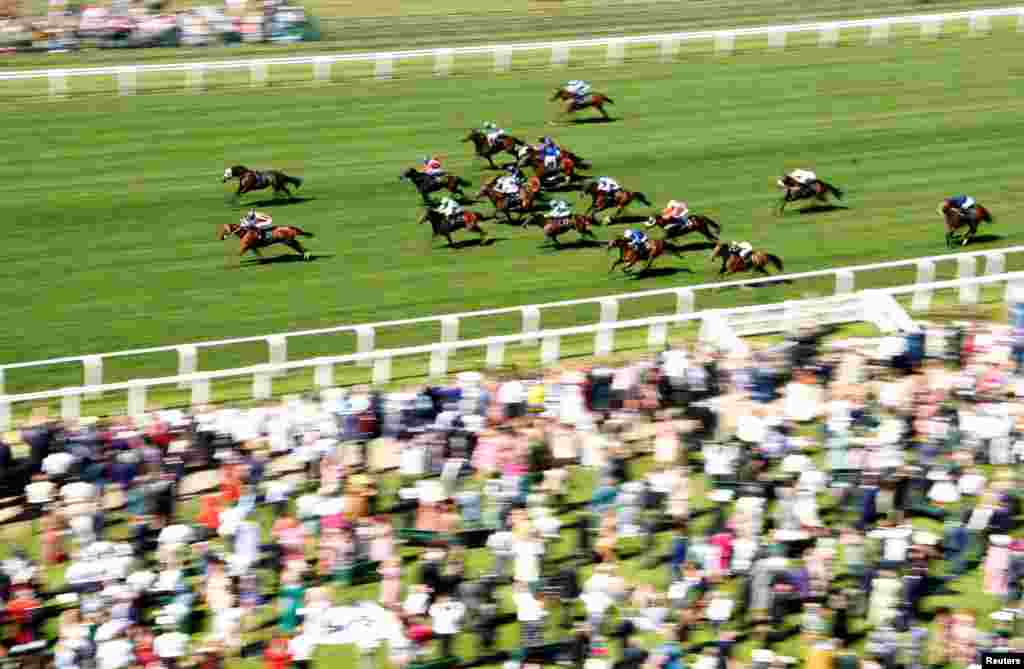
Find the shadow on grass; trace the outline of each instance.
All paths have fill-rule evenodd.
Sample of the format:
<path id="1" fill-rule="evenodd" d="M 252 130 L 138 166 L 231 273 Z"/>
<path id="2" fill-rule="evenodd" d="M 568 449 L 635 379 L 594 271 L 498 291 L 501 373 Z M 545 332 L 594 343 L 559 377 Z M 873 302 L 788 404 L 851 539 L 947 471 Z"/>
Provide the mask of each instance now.
<path id="1" fill-rule="evenodd" d="M 245 206 L 250 207 L 261 207 L 265 208 L 269 207 L 293 205 L 316 200 L 316 197 L 307 197 L 294 196 L 287 198 L 272 198 L 246 203 Z"/>
<path id="2" fill-rule="evenodd" d="M 802 208 L 797 210 L 800 215 L 807 215 L 819 213 L 826 213 L 836 211 L 841 211 L 849 209 L 847 206 L 834 204 L 825 204 L 823 205 L 814 205 Z"/>

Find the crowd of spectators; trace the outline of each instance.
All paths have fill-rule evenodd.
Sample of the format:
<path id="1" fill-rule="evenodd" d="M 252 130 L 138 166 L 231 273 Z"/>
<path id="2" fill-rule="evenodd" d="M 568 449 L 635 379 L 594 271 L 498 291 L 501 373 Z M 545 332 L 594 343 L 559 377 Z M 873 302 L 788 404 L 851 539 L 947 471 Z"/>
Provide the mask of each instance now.
<path id="1" fill-rule="evenodd" d="M 6 631 L 2 653 L 22 666 L 81 668 L 219 667 L 250 656 L 269 667 L 307 667 L 339 645 L 352 645 L 362 666 L 479 666 L 665 669 L 782 666 L 799 663 L 817 668 L 974 666 L 984 649 L 1024 648 L 1018 623 L 1024 571 L 1024 541 L 1017 529 L 1024 422 L 1016 384 L 1015 340 L 1007 328 L 930 326 L 922 336 L 840 341 L 824 330 L 806 330 L 783 344 L 736 357 L 678 344 L 654 356 L 610 367 L 459 375 L 448 384 L 385 393 L 366 387 L 340 388 L 255 406 L 156 411 L 140 422 L 115 416 L 61 425 L 41 409 L 0 447 L 3 494 L 34 530 L 8 542 L 0 585 Z"/>

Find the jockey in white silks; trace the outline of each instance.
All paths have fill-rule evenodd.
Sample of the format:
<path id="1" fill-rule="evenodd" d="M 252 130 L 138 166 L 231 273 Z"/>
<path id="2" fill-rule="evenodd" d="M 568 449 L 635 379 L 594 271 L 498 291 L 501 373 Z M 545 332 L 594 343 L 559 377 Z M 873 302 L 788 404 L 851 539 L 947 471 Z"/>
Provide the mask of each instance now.
<path id="1" fill-rule="evenodd" d="M 448 197 L 445 197 L 436 211 L 446 217 L 450 221 L 454 221 L 455 217 L 456 217 L 464 212 L 462 205 L 452 198 Z"/>
<path id="2" fill-rule="evenodd" d="M 730 243 L 729 248 L 730 251 L 739 255 L 742 260 L 747 261 L 753 250 L 752 245 L 747 241 L 743 241 L 741 242 L 734 242 Z"/>
<path id="3" fill-rule="evenodd" d="M 591 87 L 588 82 L 580 80 L 571 80 L 566 84 L 565 89 L 567 92 L 574 96 L 576 102 L 579 103 L 583 102 L 585 97 L 591 92 Z"/>
<path id="4" fill-rule="evenodd" d="M 556 200 L 552 202 L 552 207 L 546 215 L 547 218 L 552 219 L 564 219 L 569 218 L 572 214 L 571 206 L 565 200 Z"/>
<path id="5" fill-rule="evenodd" d="M 262 231 L 272 227 L 272 216 L 257 212 L 252 208 L 247 214 L 240 219 L 240 226 L 242 230 L 255 230 Z"/>
<path id="6" fill-rule="evenodd" d="M 613 178 L 603 176 L 598 179 L 597 187 L 598 191 L 611 194 L 621 189 L 619 185 Z"/>
<path id="7" fill-rule="evenodd" d="M 493 147 L 499 139 L 505 136 L 505 131 L 497 126 L 495 122 L 491 121 L 483 124 L 482 130 L 485 134 L 489 145 Z"/>
<path id="8" fill-rule="evenodd" d="M 516 195 L 519 193 L 521 186 L 519 180 L 513 175 L 507 175 L 499 178 L 495 184 L 495 191 L 508 195 Z"/>
<path id="9" fill-rule="evenodd" d="M 789 175 L 795 181 L 802 186 L 806 186 L 811 184 L 817 179 L 816 175 L 813 171 L 802 169 L 797 169 L 792 171 Z"/>

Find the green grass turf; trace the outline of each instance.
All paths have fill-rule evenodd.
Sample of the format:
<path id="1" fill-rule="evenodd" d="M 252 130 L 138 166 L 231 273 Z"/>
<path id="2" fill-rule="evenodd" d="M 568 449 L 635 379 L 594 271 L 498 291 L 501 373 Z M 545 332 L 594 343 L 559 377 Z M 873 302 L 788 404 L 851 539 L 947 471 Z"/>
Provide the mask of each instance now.
<path id="1" fill-rule="evenodd" d="M 448 80 L 421 75 L 431 66 L 400 63 L 392 83 L 366 81 L 362 70 L 335 71 L 336 85 L 317 87 L 281 83 L 260 91 L 230 87 L 199 96 L 154 93 L 126 99 L 74 90 L 82 95 L 60 103 L 31 102 L 5 88 L 0 195 L 8 212 L 0 300 L 7 308 L 8 327 L 0 331 L 0 360 L 5 362 L 581 297 L 707 282 L 715 275 L 705 253 L 658 265 L 681 270 L 637 281 L 607 274 L 608 258 L 601 249 L 545 250 L 539 231 L 489 225 L 497 244 L 454 251 L 430 243 L 428 230 L 414 223 L 421 209 L 412 186 L 397 181 L 398 172 L 427 153 L 439 153 L 452 171 L 478 180 L 488 175 L 459 140 L 467 128 L 494 117 L 512 133 L 531 140 L 548 131 L 628 188 L 645 191 L 659 207 L 672 196 L 721 221 L 726 239 L 746 239 L 783 257 L 790 272 L 946 252 L 934 203 L 954 191 L 969 191 L 998 216 L 977 249 L 1022 243 L 1013 218 L 1021 199 L 1020 142 L 1024 41 L 1001 29 L 988 39 L 895 40 L 890 46 L 767 51 L 752 43 L 728 59 L 689 51 L 673 64 L 655 64 L 654 50 L 634 52 L 624 68 L 604 69 L 602 52 L 584 53 L 564 71 L 529 68 L 523 61 L 508 75 L 487 75 L 460 61 Z M 275 167 L 306 177 L 302 204 L 259 205 L 282 223 L 298 225 L 317 233 L 308 246 L 320 256 L 315 262 L 235 266 L 235 242 L 215 242 L 216 225 L 236 220 L 243 207 L 225 205 L 221 171 L 232 163 Z M 774 178 L 783 169 L 805 165 L 848 190 L 848 210 L 811 215 L 773 216 Z M 617 123 L 552 128 L 546 95 L 555 84 L 572 77 L 587 77 L 616 100 Z M 829 293 L 831 281 L 701 296 L 698 309 Z M 8 392 L 81 381 L 77 368 L 8 374 Z M 175 360 L 169 355 L 110 363 L 106 379 L 172 372 Z M 351 351 L 351 339 L 345 336 L 290 342 L 290 357 Z M 201 355 L 201 369 L 265 360 L 262 345 Z M 419 343 L 435 335 L 420 328 L 379 337 L 378 346 Z M 490 334 L 515 324 L 515 319 L 464 323 L 462 337 Z M 597 308 L 545 315 L 544 326 L 569 325 Z M 623 317 L 671 307 L 668 300 L 623 307 Z M 866 280 L 896 282 L 913 279 L 910 271 Z M 598 231 L 601 238 L 623 231 L 616 226 Z M 269 197 L 249 195 L 244 206 Z"/>

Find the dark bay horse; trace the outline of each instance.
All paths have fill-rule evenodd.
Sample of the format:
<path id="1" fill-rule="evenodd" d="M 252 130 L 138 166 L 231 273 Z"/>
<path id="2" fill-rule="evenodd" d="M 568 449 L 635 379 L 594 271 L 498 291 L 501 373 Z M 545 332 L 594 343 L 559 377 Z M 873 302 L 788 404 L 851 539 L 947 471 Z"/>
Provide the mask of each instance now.
<path id="1" fill-rule="evenodd" d="M 646 247 L 646 254 L 639 253 L 624 239 L 619 237 L 609 241 L 607 250 L 618 249 L 620 253 L 619 257 L 611 266 L 609 273 L 615 270 L 619 265 L 623 265 L 622 270 L 625 274 L 629 274 L 632 268 L 642 262 L 647 261 L 641 272 L 646 272 L 651 266 L 656 258 L 662 255 L 667 251 L 681 257 L 680 251 L 668 242 L 664 240 L 648 240 Z"/>
<path id="2" fill-rule="evenodd" d="M 581 101 L 577 97 L 563 88 L 558 88 L 551 98 L 551 101 L 565 101 L 564 105 L 562 115 L 567 116 L 572 113 L 589 108 L 594 108 L 601 114 L 604 119 L 610 120 L 610 117 L 605 110 L 603 106 L 614 104 L 613 100 L 604 94 L 598 93 L 593 93 L 584 97 Z"/>
<path id="3" fill-rule="evenodd" d="M 649 206 L 653 205 L 643 192 L 635 192 L 622 189 L 616 191 L 609 197 L 608 193 L 598 190 L 597 182 L 590 182 L 581 191 L 592 198 L 592 203 L 586 213 L 591 214 L 596 214 L 614 207 L 616 210 L 609 220 L 613 220 L 622 215 L 625 208 L 635 200 Z"/>
<path id="4" fill-rule="evenodd" d="M 451 234 L 462 229 L 479 234 L 481 240 L 486 239 L 486 232 L 479 224 L 484 218 L 481 214 L 467 210 L 462 212 L 457 220 L 453 221 L 441 213 L 433 209 L 427 209 L 418 222 L 422 223 L 429 220 L 432 228 L 432 238 L 439 236 L 445 237 L 449 247 L 454 247 Z"/>
<path id="5" fill-rule="evenodd" d="M 807 199 L 815 198 L 822 202 L 826 202 L 829 194 L 839 199 L 844 198 L 842 190 L 820 179 L 816 179 L 807 184 L 801 184 L 788 174 L 777 181 L 778 186 L 785 191 L 780 203 L 777 213 L 782 214 L 787 203 Z"/>
<path id="6" fill-rule="evenodd" d="M 446 174 L 438 176 L 432 176 L 419 171 L 413 168 L 408 168 L 400 175 L 399 180 L 408 180 L 414 185 L 421 196 L 425 205 L 430 203 L 429 194 L 441 190 L 447 190 L 457 196 L 464 198 L 465 195 L 461 188 L 472 185 L 469 181 L 453 175 Z"/>
<path id="7" fill-rule="evenodd" d="M 549 183 L 561 177 L 565 179 L 567 183 L 574 183 L 587 177 L 576 173 L 578 169 L 591 170 L 591 165 L 581 157 L 563 148 L 554 170 L 548 168 L 545 164 L 543 155 L 534 147 L 528 145 L 520 149 L 518 157 L 518 164 L 524 167 L 528 165 L 532 167 L 536 175 L 545 183 Z"/>
<path id="8" fill-rule="evenodd" d="M 592 229 L 597 224 L 592 216 L 580 215 L 574 215 L 566 218 L 548 219 L 543 219 L 548 222 L 543 223 L 543 231 L 546 237 L 556 249 L 559 245 L 558 237 L 571 231 L 577 232 L 581 238 L 595 239 Z"/>
<path id="9" fill-rule="evenodd" d="M 300 187 L 304 180 L 299 177 L 291 177 L 280 171 L 273 170 L 261 171 L 251 170 L 241 165 L 237 165 L 225 169 L 222 180 L 222 184 L 232 179 L 238 179 L 239 183 L 235 199 L 246 193 L 271 187 L 276 195 L 283 193 L 289 197 L 293 194 L 288 190 L 289 185 Z"/>
<path id="10" fill-rule="evenodd" d="M 313 233 L 307 232 L 295 226 L 277 226 L 265 231 L 254 229 L 243 229 L 239 223 L 230 223 L 222 226 L 218 239 L 223 240 L 229 235 L 240 237 L 240 244 L 239 257 L 251 250 L 260 257 L 260 249 L 277 244 L 283 244 L 291 248 L 307 260 L 311 259 L 311 255 L 298 240 L 299 237 L 314 237 Z"/>
<path id="11" fill-rule="evenodd" d="M 525 142 L 511 136 L 505 136 L 498 138 L 493 145 L 488 140 L 486 134 L 478 130 L 472 130 L 467 137 L 463 138 L 463 142 L 473 141 L 476 155 L 487 160 L 491 168 L 497 168 L 493 161 L 493 157 L 503 152 L 507 152 L 514 157 L 518 156 L 518 152 L 519 147 L 526 146 Z"/>
<path id="12" fill-rule="evenodd" d="M 646 227 L 659 227 L 664 230 L 666 239 L 674 239 L 688 234 L 692 232 L 698 232 L 711 242 L 718 242 L 721 226 L 711 219 L 698 214 L 688 216 L 687 224 L 683 225 L 659 215 L 650 218 L 646 223 Z"/>
<path id="13" fill-rule="evenodd" d="M 946 228 L 946 247 L 953 247 L 958 240 L 963 247 L 976 235 L 979 225 L 984 222 L 993 223 L 995 219 L 988 210 L 979 204 L 975 204 L 972 210 L 966 213 L 952 206 L 947 200 L 939 205 L 938 211 L 944 217 Z M 966 226 L 970 229 L 958 237 L 955 231 Z"/>
<path id="14" fill-rule="evenodd" d="M 783 271 L 783 261 L 779 256 L 755 249 L 747 259 L 742 259 L 738 254 L 731 251 L 728 244 L 719 242 L 712 251 L 711 258 L 712 262 L 719 258 L 723 261 L 719 275 L 736 273 L 753 270 L 768 275 L 767 267 L 773 264 L 778 271 Z"/>

